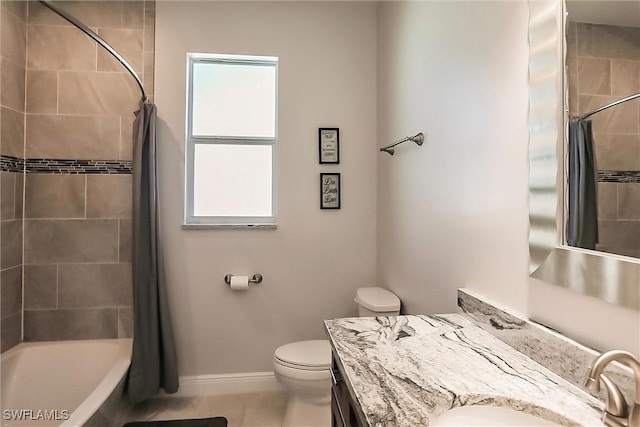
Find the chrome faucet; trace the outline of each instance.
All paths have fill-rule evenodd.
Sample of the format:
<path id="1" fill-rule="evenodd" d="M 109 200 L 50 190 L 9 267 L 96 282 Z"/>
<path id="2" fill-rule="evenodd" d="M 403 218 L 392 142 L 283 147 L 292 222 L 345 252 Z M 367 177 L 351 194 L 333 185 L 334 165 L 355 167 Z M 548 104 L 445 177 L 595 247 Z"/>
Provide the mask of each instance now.
<path id="1" fill-rule="evenodd" d="M 607 398 L 604 421 L 608 426 L 621 427 L 640 427 L 640 361 L 630 353 L 622 350 L 612 350 L 602 354 L 596 359 L 591 368 L 584 385 L 591 392 L 596 393 L 600 391 L 600 383 L 604 383 L 607 394 Z M 603 374 L 604 368 L 613 361 L 618 361 L 628 366 L 633 370 L 635 381 L 635 390 L 633 403 L 630 409 L 625 399 L 620 390 L 607 376 Z"/>

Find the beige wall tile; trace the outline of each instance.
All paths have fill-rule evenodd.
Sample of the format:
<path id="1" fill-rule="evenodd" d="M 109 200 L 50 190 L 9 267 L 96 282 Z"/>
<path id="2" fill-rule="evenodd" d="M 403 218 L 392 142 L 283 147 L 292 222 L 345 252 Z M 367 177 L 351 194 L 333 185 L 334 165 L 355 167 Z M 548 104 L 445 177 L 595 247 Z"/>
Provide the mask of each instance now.
<path id="1" fill-rule="evenodd" d="M 132 175 L 87 175 L 87 205 L 86 210 L 87 218 L 110 218 L 127 219 L 132 217 Z"/>
<path id="2" fill-rule="evenodd" d="M 578 90 L 581 95 L 611 95 L 611 72 L 610 61 L 607 59 L 601 59 L 578 57 Z"/>
<path id="3" fill-rule="evenodd" d="M 0 329 L 0 351 L 3 352 L 13 347 L 21 342 L 22 332 L 22 317 L 21 313 L 17 313 L 1 320 Z"/>
<path id="4" fill-rule="evenodd" d="M 3 58 L 0 59 L 1 65 L 0 76 L 2 89 L 0 96 L 0 104 L 3 106 L 8 107 L 20 112 L 24 112 L 25 106 L 24 98 L 25 90 L 25 69 Z"/>
<path id="5" fill-rule="evenodd" d="M 607 183 L 601 182 L 597 184 L 597 198 L 598 208 L 597 214 L 599 219 L 617 219 L 617 207 L 618 203 L 617 194 L 617 183 Z"/>
<path id="6" fill-rule="evenodd" d="M 84 309 L 38 310 L 24 310 L 24 341 L 30 341 L 93 339 L 103 339 L 118 338 L 118 308 L 89 308 Z"/>
<path id="7" fill-rule="evenodd" d="M 612 60 L 611 63 L 611 85 L 612 95 L 628 96 L 640 92 L 640 61 Z"/>
<path id="8" fill-rule="evenodd" d="M 23 21 L 26 21 L 27 17 L 27 7 L 28 1 L 20 0 L 2 0 L 0 4 L 5 9 L 9 11 L 15 15 Z"/>
<path id="9" fill-rule="evenodd" d="M 566 29 L 565 33 L 567 38 L 572 39 L 578 38 L 577 37 L 577 23 L 572 21 L 567 21 L 566 25 Z"/>
<path id="10" fill-rule="evenodd" d="M 639 170 L 640 164 L 640 135 L 609 134 L 594 134 L 594 143 L 598 170 Z"/>
<path id="11" fill-rule="evenodd" d="M 155 10 L 156 6 L 155 4 L 155 0 L 147 0 L 143 3 L 145 3 L 145 9 L 151 9 Z"/>
<path id="12" fill-rule="evenodd" d="M 144 1 L 124 1 L 122 4 L 122 27 L 130 29 L 137 29 L 142 30 L 144 27 Z"/>
<path id="13" fill-rule="evenodd" d="M 92 307 L 107 307 L 132 306 L 132 267 L 130 263 L 120 263 L 118 264 L 58 264 L 58 307 L 63 308 Z"/>
<path id="14" fill-rule="evenodd" d="M 24 173 L 18 173 L 15 177 L 16 181 L 15 194 L 16 194 L 15 201 L 15 218 L 20 220 L 23 216 L 23 205 L 24 183 Z"/>
<path id="15" fill-rule="evenodd" d="M 638 242 L 640 242 L 640 221 L 620 221 L 598 220 L 599 234 L 599 244 L 613 248 L 634 248 L 638 246 Z"/>
<path id="16" fill-rule="evenodd" d="M 73 25 L 37 1 L 28 1 L 28 16 L 29 14 L 28 23 L 30 24 L 67 26 L 71 27 Z M 61 2 L 56 2 L 56 4 L 61 5 Z"/>
<path id="17" fill-rule="evenodd" d="M 27 114 L 26 131 L 27 157 L 34 158 L 90 159 L 115 159 L 118 155 L 120 135 L 120 118 L 113 116 L 67 116 Z"/>
<path id="18" fill-rule="evenodd" d="M 20 66 L 25 68 L 26 54 L 26 25 L 24 21 L 3 9 L 1 12 L 1 28 L 0 43 L 2 56 Z"/>
<path id="19" fill-rule="evenodd" d="M 592 24 L 578 23 L 576 28 L 577 48 L 577 54 L 585 56 L 592 56 L 593 52 L 592 28 L 593 26 Z"/>
<path id="20" fill-rule="evenodd" d="M 4 220 L 0 222 L 0 269 L 4 269 L 14 267 L 22 264 L 23 259 L 22 254 L 23 220 Z"/>
<path id="21" fill-rule="evenodd" d="M 613 133 L 636 134 L 640 132 L 638 117 L 638 106 L 640 100 L 634 100 L 603 111 L 592 117 L 593 129 L 594 133 Z M 579 95 L 580 114 L 588 113 L 602 106 L 606 105 L 619 99 L 619 97 L 586 95 Z"/>
<path id="22" fill-rule="evenodd" d="M 15 219 L 16 191 L 16 181 L 15 177 L 19 174 L 12 172 L 0 172 L 0 220 Z"/>
<path id="23" fill-rule="evenodd" d="M 129 73 L 79 72 L 61 72 L 59 76 L 59 114 L 66 114 L 121 115 L 125 117 L 133 117 L 133 113 L 138 109 L 138 103 L 141 95 L 136 82 Z"/>
<path id="24" fill-rule="evenodd" d="M 27 156 L 37 158 L 132 159 L 132 124 L 140 97 L 136 82 L 109 56 L 91 40 L 37 2 L 29 2 L 28 53 L 27 125 L 22 134 L 28 145 Z M 31 273 L 25 284 L 25 336 L 27 340 L 128 337 L 132 335 L 130 264 L 83 264 L 87 262 L 131 262 L 131 220 L 40 220 L 28 220 L 25 235 L 25 252 L 30 264 L 24 268 Z M 153 2 L 131 1 L 65 1 L 56 3 L 100 34 L 126 58 L 144 79 L 147 92 L 152 96 L 155 13 Z M 67 179 L 89 179 L 91 188 L 85 206 L 89 214 L 98 217 L 131 218 L 131 176 L 91 176 Z M 58 189 L 67 188 L 59 196 L 35 176 L 27 178 L 30 191 L 26 216 L 64 216 L 78 213 L 82 202 L 77 182 L 64 183 L 65 178 L 54 177 Z M 57 263 L 75 263 L 62 265 L 61 304 L 75 308 L 68 310 L 54 309 L 58 296 L 53 287 Z M 127 306 L 118 310 L 87 310 L 79 307 L 123 303 Z M 129 279 L 118 281 L 118 274 L 129 274 Z"/>
<path id="25" fill-rule="evenodd" d="M 96 70 L 96 58 L 97 44 L 75 27 L 40 25 L 28 24 L 27 68 L 32 69 L 61 70 Z"/>
<path id="26" fill-rule="evenodd" d="M 50 113 L 54 114 L 57 112 L 58 76 L 58 71 L 40 70 L 28 70 L 27 73 L 26 112 L 30 113 Z"/>
<path id="27" fill-rule="evenodd" d="M 640 258 L 640 248 L 629 248 L 614 246 L 613 247 L 600 245 L 596 244 L 596 250 L 602 252 L 633 257 L 634 258 Z"/>
<path id="28" fill-rule="evenodd" d="M 17 112 L 8 108 L 2 107 L 0 113 L 0 134 L 2 150 L 1 154 L 20 158 L 24 157 L 24 114 L 20 112 Z"/>
<path id="29" fill-rule="evenodd" d="M 567 72 L 569 76 L 576 76 L 578 73 L 578 65 L 577 44 L 577 39 L 567 39 L 567 56 L 566 61 Z"/>
<path id="30" fill-rule="evenodd" d="M 13 268 L 2 270 L 0 276 L 0 283 L 1 287 L 0 292 L 0 309 L 1 317 L 6 317 L 22 311 L 22 266 L 18 266 Z"/>
<path id="31" fill-rule="evenodd" d="M 144 52 L 155 52 L 155 9 L 145 9 L 144 34 Z"/>
<path id="32" fill-rule="evenodd" d="M 98 34 L 108 43 L 140 74 L 143 72 L 143 31 L 139 30 L 125 29 L 99 28 Z M 125 71 L 125 68 L 109 53 L 104 49 L 98 49 L 97 66 L 99 71 Z"/>
<path id="33" fill-rule="evenodd" d="M 120 148 L 119 155 L 118 159 L 123 160 L 133 160 L 133 126 L 134 118 L 121 118 L 121 131 Z"/>
<path id="34" fill-rule="evenodd" d="M 121 219 L 119 222 L 119 256 L 118 258 L 120 262 L 128 262 L 132 261 L 132 220 Z"/>
<path id="35" fill-rule="evenodd" d="M 89 27 L 109 27 L 120 28 L 122 25 L 122 1 L 56 1 L 56 5 L 75 17 Z M 29 23 L 72 26 L 71 24 L 57 16 L 57 15 L 35 1 L 31 1 L 29 7 Z"/>
<path id="36" fill-rule="evenodd" d="M 635 258 L 640 258 L 640 248 L 621 248 L 621 249 L 618 253 L 618 254 L 627 256 Z"/>
<path id="37" fill-rule="evenodd" d="M 638 35 L 640 30 L 628 27 L 618 27 L 606 25 L 592 25 L 592 31 L 593 53 L 594 57 L 638 60 L 640 59 L 640 45 Z"/>
<path id="38" fill-rule="evenodd" d="M 118 220 L 26 220 L 24 230 L 24 242 L 25 264 L 36 264 L 68 262 L 117 262 L 118 250 Z"/>
<path id="39" fill-rule="evenodd" d="M 57 276 L 58 264 L 46 264 L 42 265 L 24 265 L 24 309 L 44 309 L 57 307 Z"/>
<path id="40" fill-rule="evenodd" d="M 85 186 L 86 176 L 82 175 L 28 173 L 26 177 L 26 195 L 25 199 L 26 213 L 25 218 L 85 218 Z"/>
<path id="41" fill-rule="evenodd" d="M 155 74 L 154 65 L 154 52 L 144 52 L 144 68 L 143 81 L 145 89 L 148 95 L 154 94 L 154 72 Z"/>
<path id="42" fill-rule="evenodd" d="M 620 219 L 631 220 L 640 220 L 640 183 L 620 183 L 618 186 L 618 216 Z M 640 242 L 639 240 L 636 246 L 640 248 Z"/>
<path id="43" fill-rule="evenodd" d="M 568 80 L 569 92 L 569 108 L 571 116 L 576 116 L 580 110 L 579 107 L 579 100 L 577 86 L 577 76 L 572 76 L 571 75 L 572 79 Z"/>
<path id="44" fill-rule="evenodd" d="M 133 307 L 118 307 L 118 338 L 133 338 Z"/>

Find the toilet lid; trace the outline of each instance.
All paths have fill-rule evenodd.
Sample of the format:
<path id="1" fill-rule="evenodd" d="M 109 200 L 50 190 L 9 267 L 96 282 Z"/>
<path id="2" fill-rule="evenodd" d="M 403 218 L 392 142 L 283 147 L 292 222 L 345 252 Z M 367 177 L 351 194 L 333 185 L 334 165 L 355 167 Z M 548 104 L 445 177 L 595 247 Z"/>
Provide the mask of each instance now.
<path id="1" fill-rule="evenodd" d="M 357 291 L 355 302 L 374 312 L 392 312 L 400 310 L 400 299 L 393 293 L 383 288 L 377 287 L 358 288 Z"/>
<path id="2" fill-rule="evenodd" d="M 328 369 L 331 364 L 331 348 L 328 340 L 311 340 L 307 341 L 296 342 L 284 345 L 276 349 L 275 354 L 276 359 L 289 365 L 298 366 L 301 368 Z"/>

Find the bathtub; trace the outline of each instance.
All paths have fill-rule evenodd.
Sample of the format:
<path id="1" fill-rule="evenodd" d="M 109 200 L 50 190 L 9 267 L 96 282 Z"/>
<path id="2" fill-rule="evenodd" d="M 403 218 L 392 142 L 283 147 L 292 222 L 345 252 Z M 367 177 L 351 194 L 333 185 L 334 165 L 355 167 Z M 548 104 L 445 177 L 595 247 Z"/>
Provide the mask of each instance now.
<path id="1" fill-rule="evenodd" d="M 105 340 L 92 340 L 22 343 L 2 354 L 0 361 L 1 369 L 1 380 L 2 426 L 86 426 L 109 425 L 105 412 L 118 407 L 130 361 L 132 339 L 107 339 Z"/>

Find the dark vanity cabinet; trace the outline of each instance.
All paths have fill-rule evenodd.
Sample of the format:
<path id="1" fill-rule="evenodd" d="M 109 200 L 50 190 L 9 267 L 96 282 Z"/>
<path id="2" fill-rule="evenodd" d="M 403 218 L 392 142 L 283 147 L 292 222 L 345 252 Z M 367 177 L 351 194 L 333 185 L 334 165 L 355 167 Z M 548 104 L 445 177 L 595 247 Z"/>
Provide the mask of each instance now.
<path id="1" fill-rule="evenodd" d="M 364 416 L 359 405 L 357 405 L 345 380 L 344 370 L 338 358 L 333 353 L 332 360 L 331 370 L 330 368 L 332 383 L 331 408 L 332 420 L 332 427 L 367 427 L 368 425 L 365 421 Z"/>

